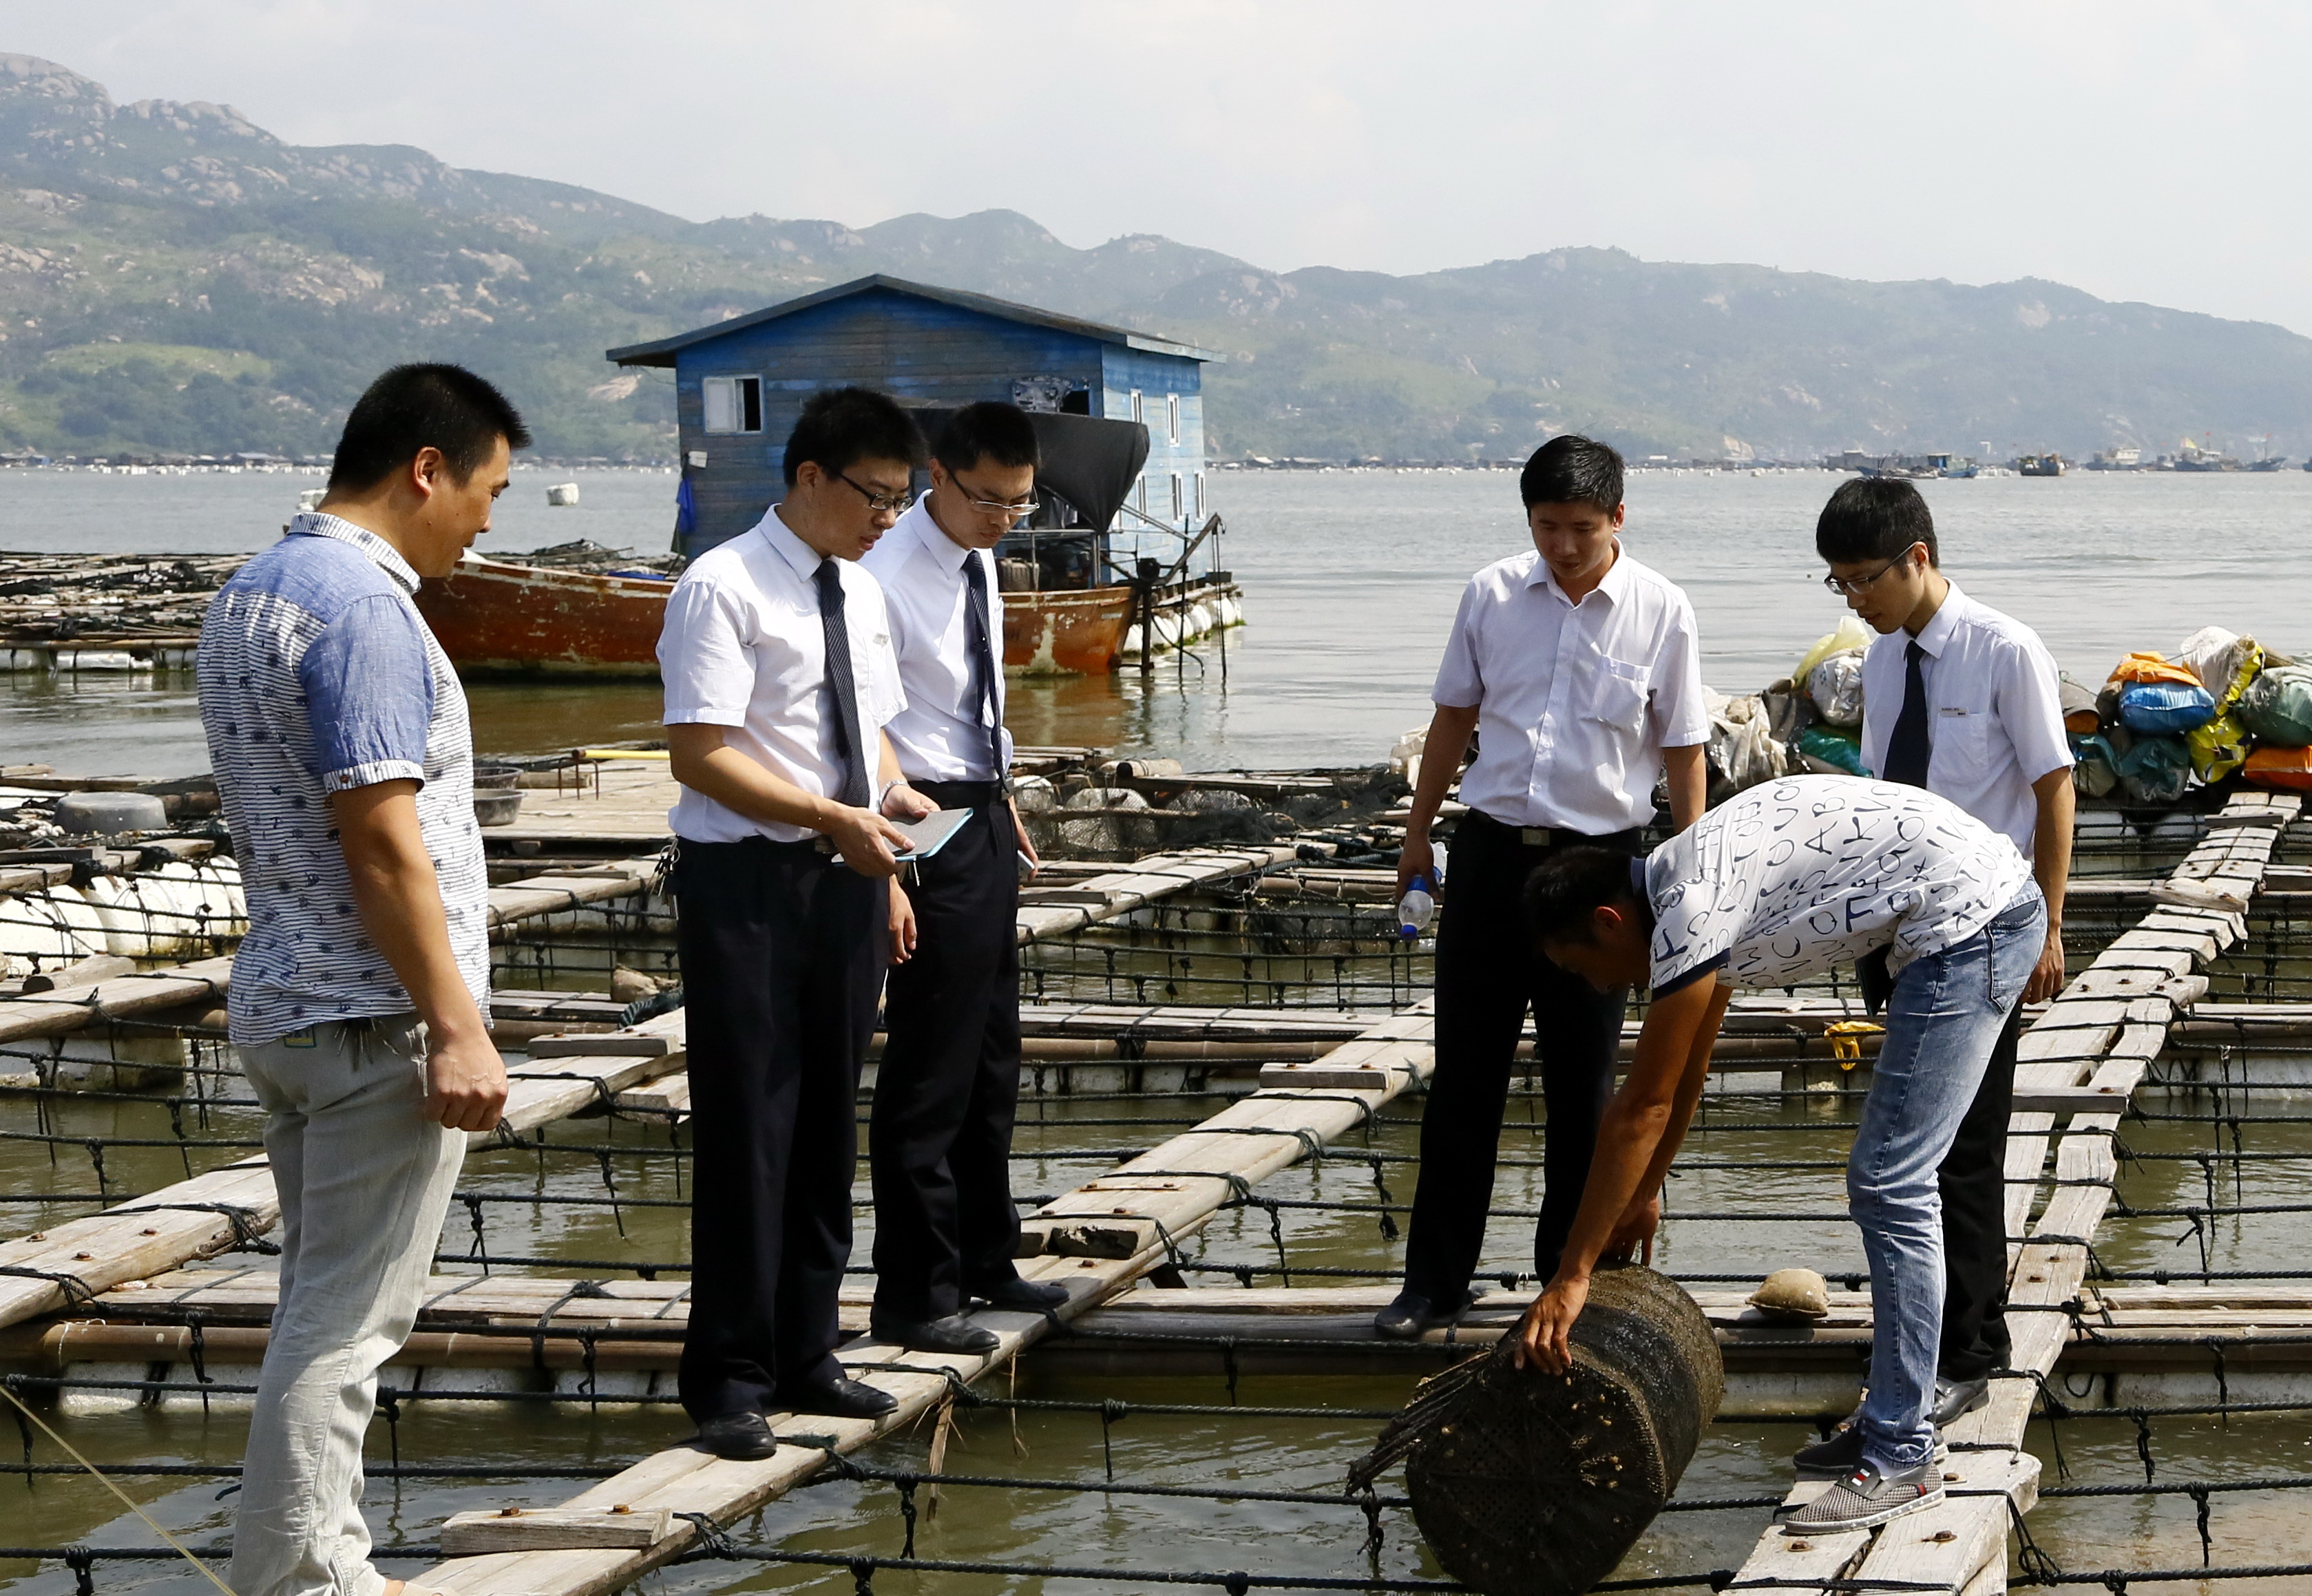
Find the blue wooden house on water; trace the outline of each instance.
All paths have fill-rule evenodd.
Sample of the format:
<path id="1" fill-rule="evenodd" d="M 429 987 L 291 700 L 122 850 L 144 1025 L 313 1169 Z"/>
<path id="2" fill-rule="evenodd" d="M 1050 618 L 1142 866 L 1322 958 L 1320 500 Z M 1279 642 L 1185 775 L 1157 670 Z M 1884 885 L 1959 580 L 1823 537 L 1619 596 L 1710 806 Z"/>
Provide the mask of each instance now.
<path id="1" fill-rule="evenodd" d="M 985 296 L 874 275 L 673 337 L 607 351 L 617 364 L 674 370 L 683 475 L 694 507 L 692 530 L 678 538 L 679 552 L 691 557 L 750 528 L 781 493 L 784 443 L 803 402 L 814 390 L 854 383 L 888 391 L 906 405 L 943 411 L 984 399 L 1009 400 L 1032 411 L 1141 424 L 1148 435 L 1145 457 L 1108 525 L 1087 525 L 1086 506 L 1055 505 L 1031 527 L 1090 534 L 1080 577 L 1037 585 L 1097 586 L 1117 581 L 1149 557 L 1171 568 L 1207 522 L 1201 366 L 1219 356 L 1188 345 Z M 1055 536 L 1036 538 L 1047 579 L 1055 572 L 1049 552 L 1069 541 Z M 1211 565 L 1209 544 L 1189 564 L 1190 574 Z"/>

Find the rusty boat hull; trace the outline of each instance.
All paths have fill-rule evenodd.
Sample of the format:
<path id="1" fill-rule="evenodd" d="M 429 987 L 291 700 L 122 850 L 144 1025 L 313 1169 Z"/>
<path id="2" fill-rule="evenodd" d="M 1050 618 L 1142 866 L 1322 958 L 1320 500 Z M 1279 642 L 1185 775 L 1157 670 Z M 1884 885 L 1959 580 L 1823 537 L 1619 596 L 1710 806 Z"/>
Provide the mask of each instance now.
<path id="1" fill-rule="evenodd" d="M 672 582 L 604 575 L 468 558 L 448 577 L 424 583 L 416 603 L 452 662 L 463 675 L 648 677 L 657 674 L 656 647 Z"/>
<path id="2" fill-rule="evenodd" d="M 1135 590 L 1125 584 L 1083 590 L 1004 593 L 1004 667 L 1023 674 L 1106 674 L 1115 670 L 1134 609 Z"/>
<path id="3" fill-rule="evenodd" d="M 416 602 L 460 674 L 477 676 L 652 677 L 657 672 L 656 647 L 672 582 L 519 566 L 469 557 L 448 577 L 424 583 Z M 1134 613 L 1134 589 L 1117 585 L 1088 591 L 1004 593 L 1004 663 L 1007 670 L 1028 674 L 1103 674 L 1114 671 Z"/>

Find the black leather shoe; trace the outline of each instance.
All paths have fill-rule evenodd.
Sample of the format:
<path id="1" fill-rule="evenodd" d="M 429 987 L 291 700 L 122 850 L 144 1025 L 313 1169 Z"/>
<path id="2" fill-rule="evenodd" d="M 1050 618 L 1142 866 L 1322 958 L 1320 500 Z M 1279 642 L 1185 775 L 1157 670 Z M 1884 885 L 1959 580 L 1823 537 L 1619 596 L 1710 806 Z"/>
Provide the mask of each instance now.
<path id="1" fill-rule="evenodd" d="M 699 1425 L 698 1445 L 718 1458 L 731 1460 L 758 1460 L 772 1457 L 779 1443 L 763 1415 L 749 1411 L 722 1416 Z"/>
<path id="2" fill-rule="evenodd" d="M 1374 1317 L 1375 1332 L 1385 1337 L 1404 1340 L 1416 1339 L 1430 1330 L 1455 1324 L 1476 1299 L 1465 1292 L 1452 1309 L 1441 1311 L 1434 1307 L 1427 1296 L 1406 1290 Z"/>
<path id="3" fill-rule="evenodd" d="M 994 1309 L 1011 1311 L 1041 1312 L 1065 1305 L 1071 1297 L 1065 1286 L 1056 1283 L 1031 1282 L 1016 1276 L 1008 1281 L 985 1289 L 974 1289 L 970 1293 Z"/>
<path id="4" fill-rule="evenodd" d="M 775 1393 L 773 1400 L 777 1407 L 793 1412 L 863 1419 L 879 1418 L 895 1410 L 898 1400 L 888 1392 L 845 1377 L 832 1381 L 782 1388 Z"/>
<path id="5" fill-rule="evenodd" d="M 1963 1416 L 1984 1407 L 1989 1399 L 1990 1381 L 1985 1378 L 1967 1381 L 1937 1380 L 1930 1421 L 1940 1430 L 1949 1426 Z"/>
<path id="6" fill-rule="evenodd" d="M 969 1355 L 993 1354 L 1001 1344 L 998 1335 L 973 1324 L 960 1313 L 930 1320 L 911 1321 L 879 1317 L 871 1318 L 871 1329 L 874 1338 L 897 1344 L 909 1350 L 943 1354 Z"/>

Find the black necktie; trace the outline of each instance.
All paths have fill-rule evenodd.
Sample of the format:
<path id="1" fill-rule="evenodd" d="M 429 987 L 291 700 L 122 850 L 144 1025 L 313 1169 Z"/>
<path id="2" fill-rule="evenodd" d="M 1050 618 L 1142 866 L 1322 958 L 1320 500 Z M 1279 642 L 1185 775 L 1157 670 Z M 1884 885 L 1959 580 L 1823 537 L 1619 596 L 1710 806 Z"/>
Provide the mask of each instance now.
<path id="1" fill-rule="evenodd" d="M 1931 753 L 1927 697 L 1922 678 L 1923 650 L 1914 638 L 1907 644 L 1905 698 L 1888 742 L 1882 780 L 1923 787 L 1927 786 Z"/>
<path id="2" fill-rule="evenodd" d="M 974 681 L 968 692 L 976 716 L 985 729 L 988 739 L 991 779 L 1001 782 L 1006 777 L 1002 718 L 996 697 L 995 680 L 996 662 L 992 641 L 985 574 L 976 551 L 968 551 L 964 564 L 968 643 Z"/>
<path id="3" fill-rule="evenodd" d="M 836 698 L 836 722 L 844 774 L 838 801 L 852 807 L 866 807 L 871 795 L 857 708 L 840 573 L 836 561 L 830 557 L 823 560 L 815 574 L 824 631 L 827 683 Z"/>

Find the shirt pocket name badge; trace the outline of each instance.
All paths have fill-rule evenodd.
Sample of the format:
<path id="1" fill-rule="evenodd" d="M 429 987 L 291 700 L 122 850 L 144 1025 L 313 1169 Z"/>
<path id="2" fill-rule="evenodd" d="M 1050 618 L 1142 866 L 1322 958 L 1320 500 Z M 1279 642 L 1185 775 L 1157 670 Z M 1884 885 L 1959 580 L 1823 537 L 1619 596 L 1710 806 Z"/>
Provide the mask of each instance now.
<path id="1" fill-rule="evenodd" d="M 1581 717 L 1619 728 L 1633 730 L 1640 728 L 1648 699 L 1649 668 L 1600 654 L 1594 660 L 1594 668 L 1585 673 Z"/>

